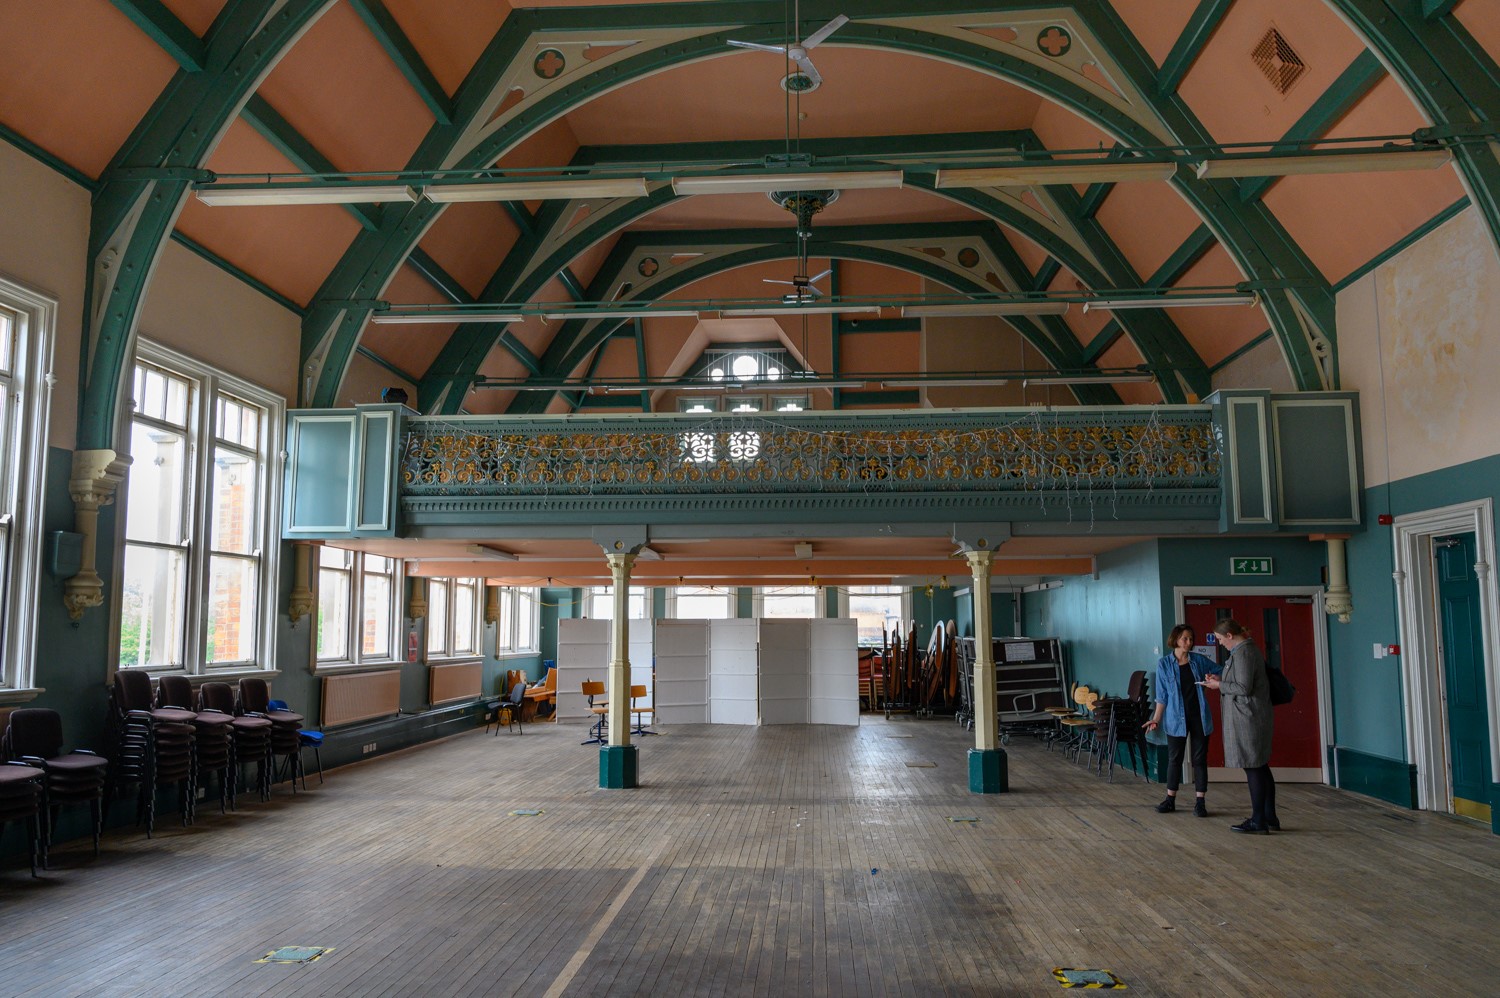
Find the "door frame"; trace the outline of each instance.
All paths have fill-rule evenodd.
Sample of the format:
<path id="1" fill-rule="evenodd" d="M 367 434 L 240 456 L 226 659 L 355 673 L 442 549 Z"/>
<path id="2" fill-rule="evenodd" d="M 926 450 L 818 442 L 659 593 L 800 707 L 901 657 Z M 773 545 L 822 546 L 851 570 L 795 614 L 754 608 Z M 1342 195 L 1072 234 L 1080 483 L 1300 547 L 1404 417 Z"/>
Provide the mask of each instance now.
<path id="1" fill-rule="evenodd" d="M 1186 606 L 1185 600 L 1189 596 L 1227 596 L 1242 595 L 1270 597 L 1286 596 L 1298 598 L 1312 597 L 1312 604 L 1315 663 L 1317 682 L 1319 734 L 1325 749 L 1319 753 L 1322 784 L 1332 785 L 1327 748 L 1329 733 L 1333 731 L 1333 725 L 1330 684 L 1329 646 L 1327 628 L 1318 624 L 1326 621 L 1325 592 L 1322 586 L 1269 586 L 1175 586 L 1173 592 L 1176 620 L 1185 620 Z"/>
<path id="2" fill-rule="evenodd" d="M 1438 646 L 1432 538 L 1454 534 L 1474 533 L 1476 545 L 1475 573 L 1479 583 L 1482 633 L 1481 648 L 1484 655 L 1492 774 L 1500 774 L 1500 678 L 1500 593 L 1493 567 L 1495 547 L 1493 499 L 1487 498 L 1394 517 L 1393 536 L 1401 667 L 1408 759 L 1416 765 L 1417 808 L 1452 813 L 1452 792 L 1448 756 L 1446 716 L 1442 699 L 1442 677 L 1437 651 Z"/>

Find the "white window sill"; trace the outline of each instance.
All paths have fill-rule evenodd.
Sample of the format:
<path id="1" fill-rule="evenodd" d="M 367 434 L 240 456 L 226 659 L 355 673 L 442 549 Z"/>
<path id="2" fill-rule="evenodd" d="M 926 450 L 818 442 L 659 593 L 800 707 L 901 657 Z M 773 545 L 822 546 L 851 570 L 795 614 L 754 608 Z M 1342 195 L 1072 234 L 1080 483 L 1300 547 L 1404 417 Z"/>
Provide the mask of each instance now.
<path id="1" fill-rule="evenodd" d="M 323 664 L 317 664 L 311 671 L 313 675 L 319 676 L 369 672 L 394 671 L 399 670 L 405 663 L 394 660 L 382 660 L 374 662 L 353 663 L 343 662 Z"/>
<path id="2" fill-rule="evenodd" d="M 26 703 L 31 701 L 41 694 L 45 692 L 45 688 L 19 688 L 15 689 L 0 689 L 0 705 Z"/>
<path id="3" fill-rule="evenodd" d="M 501 660 L 528 657 L 535 657 L 539 655 L 540 651 L 536 649 L 528 650 L 504 651 L 496 656 L 496 660 Z"/>
<path id="4" fill-rule="evenodd" d="M 425 664 L 432 665 L 440 665 L 467 663 L 479 663 L 483 660 L 481 655 L 477 654 L 466 654 L 447 657 L 431 657 L 427 659 Z"/>

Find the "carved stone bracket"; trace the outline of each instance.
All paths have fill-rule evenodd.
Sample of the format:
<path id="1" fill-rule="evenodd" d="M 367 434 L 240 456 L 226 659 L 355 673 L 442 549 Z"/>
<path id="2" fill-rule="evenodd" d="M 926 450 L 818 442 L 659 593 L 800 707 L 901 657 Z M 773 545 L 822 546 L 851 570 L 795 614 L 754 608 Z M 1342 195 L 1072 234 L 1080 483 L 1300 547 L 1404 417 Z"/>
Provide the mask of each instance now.
<path id="1" fill-rule="evenodd" d="M 1352 592 L 1348 584 L 1346 561 L 1346 542 L 1349 536 L 1345 534 L 1314 534 L 1309 539 L 1326 541 L 1328 551 L 1328 583 L 1324 598 L 1325 611 L 1328 615 L 1335 616 L 1342 623 L 1350 622 L 1353 610 Z"/>
<path id="2" fill-rule="evenodd" d="M 71 620 L 80 620 L 85 609 L 102 605 L 104 596 L 103 582 L 97 571 L 96 559 L 98 514 L 100 507 L 113 503 L 120 483 L 125 480 L 131 460 L 128 455 L 121 455 L 108 449 L 74 451 L 68 490 L 75 504 L 75 531 L 82 536 L 79 573 L 64 582 L 64 602 Z"/>
<path id="3" fill-rule="evenodd" d="M 291 623 L 295 624 L 304 616 L 311 614 L 316 606 L 315 597 L 310 587 L 310 563 L 314 545 L 298 542 L 293 545 L 294 563 L 294 575 L 292 588 L 289 595 L 287 611 Z"/>
<path id="4" fill-rule="evenodd" d="M 494 585 L 486 585 L 486 589 L 483 615 L 484 623 L 493 625 L 497 623 L 500 618 L 499 587 Z"/>
<path id="5" fill-rule="evenodd" d="M 414 622 L 425 618 L 428 612 L 427 591 L 428 581 L 424 578 L 418 577 L 412 579 L 410 595 L 408 602 L 408 618 Z"/>

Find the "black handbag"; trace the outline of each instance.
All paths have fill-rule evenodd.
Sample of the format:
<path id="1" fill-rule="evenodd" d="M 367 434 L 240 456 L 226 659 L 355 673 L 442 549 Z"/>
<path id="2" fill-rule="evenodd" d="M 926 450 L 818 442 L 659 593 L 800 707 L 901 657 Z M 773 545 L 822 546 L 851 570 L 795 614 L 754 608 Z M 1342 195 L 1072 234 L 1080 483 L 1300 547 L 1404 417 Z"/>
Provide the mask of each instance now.
<path id="1" fill-rule="evenodd" d="M 1292 702 L 1296 692 L 1296 687 L 1291 683 L 1280 669 L 1272 667 L 1268 664 L 1265 669 L 1268 681 L 1270 701 L 1274 707 Z"/>

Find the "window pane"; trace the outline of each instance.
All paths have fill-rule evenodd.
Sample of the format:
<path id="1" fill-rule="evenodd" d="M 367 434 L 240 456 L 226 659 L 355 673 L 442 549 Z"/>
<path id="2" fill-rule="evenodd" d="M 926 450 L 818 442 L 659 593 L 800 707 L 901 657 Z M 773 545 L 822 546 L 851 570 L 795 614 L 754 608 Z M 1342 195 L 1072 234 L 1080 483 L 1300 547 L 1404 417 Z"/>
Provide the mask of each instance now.
<path id="1" fill-rule="evenodd" d="M 211 558 L 206 659 L 208 663 L 252 661 L 255 657 L 255 645 L 259 563 L 257 559 L 215 556 Z"/>
<path id="2" fill-rule="evenodd" d="M 181 666 L 183 661 L 185 558 L 181 551 L 127 545 L 125 555 L 121 618 L 120 667 L 144 667 Z"/>
<path id="3" fill-rule="evenodd" d="M 390 575 L 369 571 L 372 562 L 381 563 L 388 560 L 366 556 L 365 563 L 362 622 L 361 629 L 361 656 L 382 659 L 390 657 L 390 637 L 392 618 L 392 580 Z"/>
<path id="4" fill-rule="evenodd" d="M 678 587 L 675 594 L 675 616 L 681 619 L 727 619 L 733 617 L 732 590 L 716 589 L 705 587 Z"/>
<path id="5" fill-rule="evenodd" d="M 186 539 L 183 510 L 188 478 L 186 441 L 183 434 L 137 423 L 131 427 L 131 464 L 127 496 L 128 506 L 126 536 L 131 540 L 181 545 Z"/>
<path id="6" fill-rule="evenodd" d="M 516 614 L 519 595 L 519 590 L 505 586 L 500 592 L 500 612 L 497 628 L 497 652 L 514 650 L 518 647 L 516 635 Z"/>
<path id="7" fill-rule="evenodd" d="M 350 594 L 350 574 L 343 570 L 321 569 L 319 573 L 317 653 L 318 659 L 333 659 L 342 660 L 348 656 L 348 638 Z M 324 547 L 323 552 L 337 550 Z M 337 552 L 346 556 L 348 552 Z"/>
<path id="8" fill-rule="evenodd" d="M 473 584 L 460 582 L 454 585 L 454 631 L 453 650 L 454 654 L 466 654 L 476 651 L 474 628 L 476 588 Z"/>
<path id="9" fill-rule="evenodd" d="M 14 359 L 14 343 L 16 328 L 13 315 L 8 311 L 0 309 L 0 371 L 11 372 Z"/>
<path id="10" fill-rule="evenodd" d="M 515 607 L 516 621 L 516 638 L 515 649 L 521 651 L 535 650 L 538 646 L 537 639 L 537 627 L 539 612 L 540 588 L 525 588 L 516 591 Z"/>
<path id="11" fill-rule="evenodd" d="M 851 587 L 848 591 L 849 614 L 857 620 L 858 642 L 862 645 L 874 647 L 883 645 L 887 631 L 898 628 L 902 615 L 902 589 L 898 587 L 877 587 Z"/>
<path id="12" fill-rule="evenodd" d="M 220 447 L 215 450 L 213 493 L 211 497 L 212 533 L 211 548 L 216 551 L 250 554 L 257 548 L 258 468 L 254 459 L 239 452 Z"/>
<path id="13" fill-rule="evenodd" d="M 817 611 L 817 590 L 813 587 L 782 587 L 763 590 L 763 617 L 816 617 L 821 616 Z"/>
<path id="14" fill-rule="evenodd" d="M 352 552 L 330 546 L 324 545 L 319 547 L 319 563 L 321 567 L 329 568 L 350 569 L 352 562 Z"/>
<path id="15" fill-rule="evenodd" d="M 429 653 L 445 654 L 448 647 L 447 613 L 448 597 L 448 582 L 429 579 L 428 592 L 427 631 L 427 648 Z"/>

